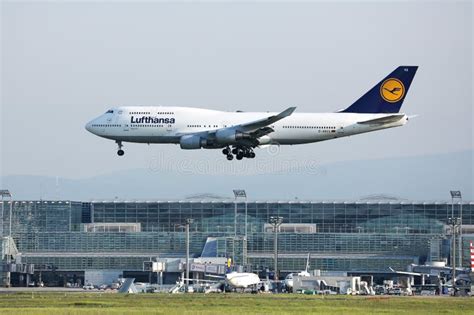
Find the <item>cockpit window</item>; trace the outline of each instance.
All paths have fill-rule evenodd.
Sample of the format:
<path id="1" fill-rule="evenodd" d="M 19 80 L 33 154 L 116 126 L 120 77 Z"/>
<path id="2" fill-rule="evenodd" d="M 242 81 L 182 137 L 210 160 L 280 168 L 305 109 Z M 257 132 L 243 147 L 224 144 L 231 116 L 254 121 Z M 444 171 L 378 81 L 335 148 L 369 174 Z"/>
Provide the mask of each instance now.
<path id="1" fill-rule="evenodd" d="M 113 110 L 109 110 L 105 113 L 113 113 Z"/>

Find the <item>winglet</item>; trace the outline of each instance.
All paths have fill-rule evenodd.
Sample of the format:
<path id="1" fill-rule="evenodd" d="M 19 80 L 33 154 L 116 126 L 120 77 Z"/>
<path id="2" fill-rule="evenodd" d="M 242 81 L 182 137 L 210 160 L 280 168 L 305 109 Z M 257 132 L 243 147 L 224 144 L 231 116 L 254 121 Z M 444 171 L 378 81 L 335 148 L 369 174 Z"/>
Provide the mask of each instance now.
<path id="1" fill-rule="evenodd" d="M 280 119 L 291 115 L 296 109 L 296 107 L 290 107 L 288 108 L 276 116 Z"/>

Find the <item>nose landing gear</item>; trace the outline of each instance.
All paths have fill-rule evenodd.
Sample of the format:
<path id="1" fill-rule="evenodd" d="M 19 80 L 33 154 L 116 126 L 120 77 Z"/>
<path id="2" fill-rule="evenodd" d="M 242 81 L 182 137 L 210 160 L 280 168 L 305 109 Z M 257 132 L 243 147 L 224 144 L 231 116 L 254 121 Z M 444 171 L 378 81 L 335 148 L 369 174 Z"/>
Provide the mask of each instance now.
<path id="1" fill-rule="evenodd" d="M 118 149 L 117 154 L 119 156 L 123 156 L 125 152 L 124 151 L 123 149 L 122 151 L 123 144 L 122 146 L 122 141 L 116 141 L 117 145 L 118 145 Z"/>

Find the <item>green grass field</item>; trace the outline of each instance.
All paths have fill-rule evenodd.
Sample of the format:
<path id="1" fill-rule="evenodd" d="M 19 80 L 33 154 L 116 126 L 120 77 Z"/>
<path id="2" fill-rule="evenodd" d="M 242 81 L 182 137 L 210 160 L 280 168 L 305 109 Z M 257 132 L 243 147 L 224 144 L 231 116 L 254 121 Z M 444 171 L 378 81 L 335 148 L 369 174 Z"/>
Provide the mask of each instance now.
<path id="1" fill-rule="evenodd" d="M 0 314 L 46 314 L 50 315 L 61 314 L 307 314 L 311 313 L 332 314 L 474 314 L 474 298 L 430 297 L 390 297 L 376 296 L 372 297 L 328 296 L 316 296 L 289 294 L 272 295 L 262 294 L 258 295 L 246 294 L 213 294 L 209 295 L 199 294 L 178 295 L 158 294 L 146 294 L 124 295 L 112 293 L 38 293 L 6 293 L 0 294 Z"/>

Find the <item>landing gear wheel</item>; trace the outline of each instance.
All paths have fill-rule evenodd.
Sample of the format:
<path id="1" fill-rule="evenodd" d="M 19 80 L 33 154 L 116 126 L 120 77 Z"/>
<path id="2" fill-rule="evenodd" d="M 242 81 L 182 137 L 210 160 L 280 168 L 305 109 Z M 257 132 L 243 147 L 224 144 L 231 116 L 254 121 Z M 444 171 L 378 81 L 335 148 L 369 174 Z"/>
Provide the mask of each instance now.
<path id="1" fill-rule="evenodd" d="M 117 153 L 119 156 L 123 156 L 124 155 L 124 151 L 122 150 L 123 144 L 122 146 L 122 141 L 117 140 L 116 142 L 118 146 L 118 150 Z"/>
<path id="2" fill-rule="evenodd" d="M 227 156 L 227 160 L 231 161 L 231 159 L 232 161 L 234 157 L 232 156 L 234 155 L 229 154 Z"/>
<path id="3" fill-rule="evenodd" d="M 239 151 L 237 148 L 233 148 L 231 152 L 233 153 L 231 154 L 237 155 Z"/>
<path id="4" fill-rule="evenodd" d="M 240 152 L 236 155 L 236 159 L 238 160 L 242 160 L 244 156 L 242 152 Z"/>
<path id="5" fill-rule="evenodd" d="M 250 152 L 249 154 L 249 158 L 255 158 L 256 154 L 254 152 Z"/>
<path id="6" fill-rule="evenodd" d="M 229 148 L 224 148 L 222 151 L 223 154 L 225 155 L 229 155 L 230 151 L 229 152 Z"/>

